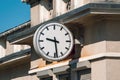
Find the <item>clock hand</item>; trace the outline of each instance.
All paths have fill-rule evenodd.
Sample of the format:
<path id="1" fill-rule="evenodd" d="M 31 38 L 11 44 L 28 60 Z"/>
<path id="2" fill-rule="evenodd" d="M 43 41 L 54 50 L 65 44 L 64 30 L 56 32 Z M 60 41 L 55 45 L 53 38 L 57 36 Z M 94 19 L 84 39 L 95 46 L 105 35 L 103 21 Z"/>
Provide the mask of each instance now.
<path id="1" fill-rule="evenodd" d="M 54 42 L 55 46 L 55 50 L 54 57 L 58 57 L 58 52 L 57 47 L 57 43 L 58 43 L 60 42 L 56 40 L 56 37 L 53 38 L 55 39 L 46 38 L 46 40 L 53 42 Z"/>
<path id="2" fill-rule="evenodd" d="M 56 37 L 54 37 L 55 45 L 55 51 L 57 52 L 54 53 L 54 57 L 58 57 L 58 53 L 57 46 L 57 42 Z M 58 40 L 58 42 L 59 42 L 59 41 Z"/>
<path id="3" fill-rule="evenodd" d="M 46 40 L 57 43 L 58 43 L 60 42 L 55 39 L 46 38 Z"/>

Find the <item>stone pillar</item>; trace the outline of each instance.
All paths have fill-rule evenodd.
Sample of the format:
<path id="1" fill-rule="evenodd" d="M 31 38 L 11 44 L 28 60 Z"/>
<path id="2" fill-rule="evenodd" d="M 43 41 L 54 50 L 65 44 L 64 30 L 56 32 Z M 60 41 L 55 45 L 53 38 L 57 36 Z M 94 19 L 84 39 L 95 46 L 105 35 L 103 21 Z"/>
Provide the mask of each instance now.
<path id="1" fill-rule="evenodd" d="M 106 74 L 107 76 L 106 71 L 106 67 L 107 69 L 106 64 L 106 60 L 102 59 L 101 60 L 97 60 L 92 62 L 91 65 L 91 73 L 92 71 L 91 76 L 91 80 L 107 80 L 107 79 L 106 76 L 107 78 Z"/>
<path id="2" fill-rule="evenodd" d="M 29 4 L 31 5 L 31 25 L 32 27 L 37 25 L 52 18 L 52 1 L 50 0 L 40 0 L 42 1 L 37 1 L 33 3 Z"/>
<path id="3" fill-rule="evenodd" d="M 48 20 L 52 18 L 52 8 L 53 4 L 52 6 L 52 0 L 42 0 L 40 1 L 39 10 L 39 15 L 40 23 L 41 23 Z"/>
<path id="4" fill-rule="evenodd" d="M 37 5 L 39 3 L 35 3 L 37 4 L 35 5 L 32 5 L 30 10 L 31 12 L 31 26 L 34 26 L 40 23 L 40 20 L 39 17 L 40 19 L 39 14 L 40 14 L 39 11 L 39 5 Z"/>
<path id="5" fill-rule="evenodd" d="M 71 71 L 71 76 L 70 74 L 71 80 L 78 80 L 77 71 Z"/>
<path id="6" fill-rule="evenodd" d="M 53 14 L 54 18 L 56 16 L 58 16 L 66 12 L 67 10 L 67 4 L 63 1 L 65 0 L 53 0 Z"/>
<path id="7" fill-rule="evenodd" d="M 91 75 L 92 73 L 91 77 L 92 75 L 92 80 L 120 80 L 120 71 L 119 73 L 120 67 L 120 59 L 117 57 L 109 57 L 107 58 L 103 58 L 92 61 L 91 66 L 91 71 L 92 72 Z M 118 54 L 120 54 L 119 52 Z"/>

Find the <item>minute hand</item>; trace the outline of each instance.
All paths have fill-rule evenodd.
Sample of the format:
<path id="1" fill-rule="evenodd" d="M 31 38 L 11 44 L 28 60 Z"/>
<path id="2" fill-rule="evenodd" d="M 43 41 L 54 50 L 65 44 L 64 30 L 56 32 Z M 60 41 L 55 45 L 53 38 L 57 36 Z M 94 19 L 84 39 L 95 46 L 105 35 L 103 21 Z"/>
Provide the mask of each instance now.
<path id="1" fill-rule="evenodd" d="M 58 53 L 57 46 L 57 42 L 55 42 L 55 54 L 54 52 L 55 57 L 58 57 Z M 55 36 L 54 39 L 56 41 L 57 41 Z"/>
<path id="2" fill-rule="evenodd" d="M 54 39 L 46 38 L 46 40 L 57 43 L 58 43 L 60 42 Z"/>

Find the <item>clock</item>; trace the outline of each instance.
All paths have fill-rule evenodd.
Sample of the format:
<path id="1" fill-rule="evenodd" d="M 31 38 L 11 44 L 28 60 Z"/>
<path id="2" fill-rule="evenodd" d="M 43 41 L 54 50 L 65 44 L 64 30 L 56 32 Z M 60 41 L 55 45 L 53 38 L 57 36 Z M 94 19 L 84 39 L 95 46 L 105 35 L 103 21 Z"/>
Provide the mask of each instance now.
<path id="1" fill-rule="evenodd" d="M 72 34 L 69 29 L 65 26 L 59 23 L 58 23 L 52 22 L 54 23 L 44 24 L 46 25 L 41 25 L 36 31 L 34 35 L 33 42 L 34 47 L 36 52 L 44 58 L 49 61 L 58 61 L 63 59 L 67 57 L 70 53 L 73 47 L 73 38 Z"/>

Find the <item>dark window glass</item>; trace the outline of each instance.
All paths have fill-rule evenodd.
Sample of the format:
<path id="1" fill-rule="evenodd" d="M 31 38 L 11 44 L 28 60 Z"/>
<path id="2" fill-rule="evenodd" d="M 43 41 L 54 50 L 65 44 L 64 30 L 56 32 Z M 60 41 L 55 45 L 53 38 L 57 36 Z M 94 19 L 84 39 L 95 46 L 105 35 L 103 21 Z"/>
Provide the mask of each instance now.
<path id="1" fill-rule="evenodd" d="M 91 80 L 91 69 L 87 69 L 83 70 L 77 71 L 78 80 Z"/>
<path id="2" fill-rule="evenodd" d="M 40 79 L 41 80 L 52 80 L 52 77 L 48 77 Z"/>
<path id="3" fill-rule="evenodd" d="M 59 75 L 59 80 L 70 80 L 70 78 L 69 74 L 61 74 L 63 75 Z"/>

